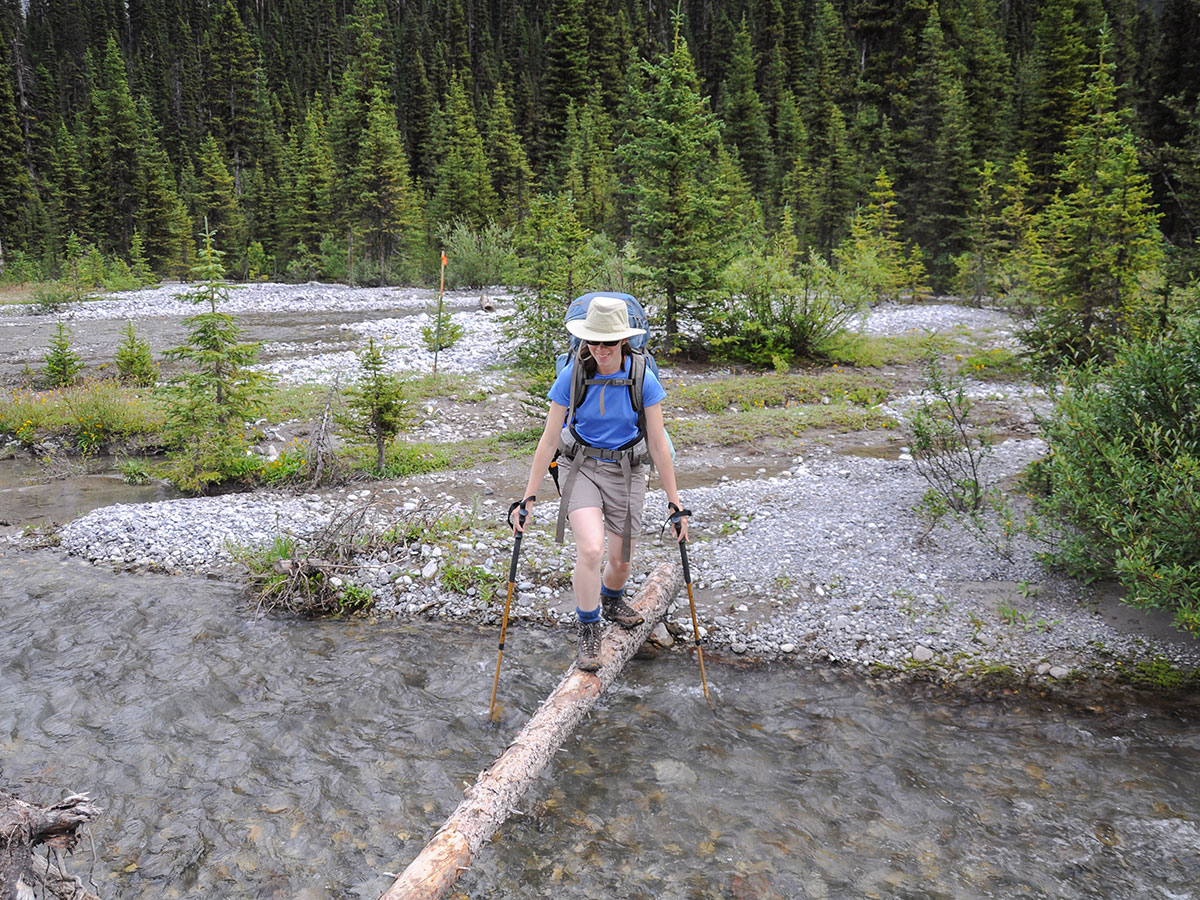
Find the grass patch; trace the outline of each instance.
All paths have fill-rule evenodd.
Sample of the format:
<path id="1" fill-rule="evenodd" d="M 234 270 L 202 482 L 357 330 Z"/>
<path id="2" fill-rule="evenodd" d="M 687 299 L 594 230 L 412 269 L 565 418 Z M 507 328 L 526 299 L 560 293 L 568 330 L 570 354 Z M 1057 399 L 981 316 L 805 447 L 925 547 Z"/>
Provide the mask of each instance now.
<path id="1" fill-rule="evenodd" d="M 110 440 L 157 434 L 163 424 L 162 411 L 151 390 L 124 386 L 113 380 L 92 380 L 70 387 L 42 391 L 18 390 L 0 398 L 0 433 L 13 436 L 28 446 L 47 436 L 65 436 L 71 439 L 81 451 L 92 452 Z"/>
<path id="2" fill-rule="evenodd" d="M 743 413 L 728 413 L 697 421 L 674 421 L 669 424 L 672 439 L 680 450 L 700 446 L 728 446 L 745 442 L 760 443 L 774 439 L 800 437 L 808 430 L 837 430 L 846 432 L 895 428 L 897 424 L 894 418 L 879 411 L 843 404 L 831 404 L 780 409 L 763 408 Z"/>
<path id="3" fill-rule="evenodd" d="M 1019 355 L 1000 347 L 969 354 L 956 354 L 955 359 L 959 364 L 958 375 L 984 381 L 1007 381 L 1027 379 L 1030 373 L 1026 363 Z"/>
<path id="4" fill-rule="evenodd" d="M 410 443 L 402 441 L 394 441 L 386 451 L 384 472 L 378 474 L 386 478 L 402 478 L 456 467 L 458 461 L 452 447 L 426 443 Z M 373 472 L 375 459 L 373 447 L 358 450 L 360 466 Z"/>
<path id="5" fill-rule="evenodd" d="M 487 397 L 487 392 L 482 389 L 473 376 L 439 373 L 406 378 L 404 382 L 406 396 L 411 402 L 418 403 L 439 399 L 447 399 L 457 402 L 483 402 Z"/>
<path id="6" fill-rule="evenodd" d="M 721 413 L 732 408 L 745 412 L 757 409 L 784 408 L 804 404 L 818 404 L 827 398 L 831 401 L 866 406 L 878 404 L 889 397 L 889 386 L 881 379 L 838 370 L 836 366 L 834 371 L 820 374 L 800 375 L 773 373 L 724 379 L 683 387 L 672 392 L 671 401 L 673 408 L 683 412 Z"/>
<path id="7" fill-rule="evenodd" d="M 920 361 L 927 355 L 931 345 L 938 352 L 951 353 L 963 344 L 957 337 L 914 330 L 900 335 L 883 336 L 843 333 L 830 343 L 826 355 L 832 363 L 858 368 L 869 368 L 890 365 L 905 365 Z"/>

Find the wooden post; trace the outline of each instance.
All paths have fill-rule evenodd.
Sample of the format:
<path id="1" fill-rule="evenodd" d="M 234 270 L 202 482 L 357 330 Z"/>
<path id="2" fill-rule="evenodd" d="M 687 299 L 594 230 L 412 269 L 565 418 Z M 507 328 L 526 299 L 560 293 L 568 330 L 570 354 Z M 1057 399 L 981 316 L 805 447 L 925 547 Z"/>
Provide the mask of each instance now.
<path id="1" fill-rule="evenodd" d="M 438 356 L 440 351 L 442 319 L 443 313 L 445 270 L 448 260 L 443 249 L 440 256 L 441 270 L 439 297 L 437 308 L 437 316 L 435 326 L 435 344 L 433 366 L 433 374 L 437 375 Z"/>
<path id="2" fill-rule="evenodd" d="M 646 621 L 628 633 L 619 627 L 609 627 L 604 634 L 600 653 L 601 667 L 596 673 L 586 673 L 572 666 L 555 689 L 490 769 L 482 771 L 454 813 L 379 900 L 435 900 L 443 895 L 501 825 L 599 696 L 615 682 L 620 672 L 648 636 L 683 585 L 678 565 L 667 562 L 654 571 L 632 602 Z"/>

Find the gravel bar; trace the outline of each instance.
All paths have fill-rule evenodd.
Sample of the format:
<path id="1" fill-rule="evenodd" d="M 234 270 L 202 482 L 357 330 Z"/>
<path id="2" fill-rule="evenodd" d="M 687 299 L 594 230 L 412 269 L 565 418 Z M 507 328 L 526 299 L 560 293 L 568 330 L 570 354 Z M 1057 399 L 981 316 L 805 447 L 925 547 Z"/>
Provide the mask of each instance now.
<path id="1" fill-rule="evenodd" d="M 694 513 L 691 558 L 706 647 L 719 656 L 830 662 L 876 673 L 954 679 L 1005 672 L 1037 682 L 1106 676 L 1129 661 L 1162 658 L 1181 668 L 1200 667 L 1200 643 L 1121 623 L 1103 614 L 1092 590 L 1045 570 L 1036 559 L 1042 547 L 1017 539 L 1003 557 L 961 528 L 928 528 L 914 511 L 927 487 L 907 454 L 840 453 L 818 446 L 779 465 L 683 492 Z M 437 543 L 395 547 L 361 559 L 353 580 L 375 592 L 376 614 L 497 623 L 498 604 L 484 605 L 475 588 L 459 594 L 441 586 L 446 568 L 476 566 L 503 579 L 513 541 L 500 523 L 508 500 L 491 497 L 472 510 L 448 487 L 474 483 L 484 495 L 491 475 L 482 468 L 354 489 L 297 495 L 263 492 L 102 507 L 64 526 L 59 533 L 63 550 L 106 566 L 173 573 L 206 571 L 230 574 L 240 551 L 269 544 L 281 533 L 308 540 L 356 505 L 370 505 L 378 529 L 433 510 L 457 513 L 474 524 Z M 571 623 L 570 548 L 554 545 L 552 504 L 545 503 L 525 542 L 513 621 L 565 626 Z M 969 333 L 997 345 L 1012 341 L 1015 327 L 1004 313 L 945 303 L 879 306 L 864 317 L 862 331 L 887 335 L 912 331 Z M 636 586 L 664 559 L 678 559 L 677 548 L 661 533 L 666 499 L 652 481 L 633 579 Z M 478 372 L 495 365 L 502 342 L 498 315 L 464 309 L 460 315 L 478 352 L 461 370 Z M 1039 438 L 1013 438 L 997 445 L 987 461 L 992 480 L 1012 476 L 1046 451 Z M 983 397 L 1029 405 L 1046 401 L 1027 386 L 986 384 L 972 386 Z M 309 285 L 292 288 L 317 302 L 370 304 L 360 290 Z M 669 631 L 691 637 L 686 595 L 669 614 Z M 377 321 L 362 329 L 363 336 L 397 334 L 397 322 Z M 291 375 L 320 380 L 319 367 L 299 359 Z M 286 291 L 276 285 L 253 302 L 257 311 Z M 902 416 L 915 397 L 889 403 L 893 415 Z M 257 297 L 250 288 L 238 300 Z"/>

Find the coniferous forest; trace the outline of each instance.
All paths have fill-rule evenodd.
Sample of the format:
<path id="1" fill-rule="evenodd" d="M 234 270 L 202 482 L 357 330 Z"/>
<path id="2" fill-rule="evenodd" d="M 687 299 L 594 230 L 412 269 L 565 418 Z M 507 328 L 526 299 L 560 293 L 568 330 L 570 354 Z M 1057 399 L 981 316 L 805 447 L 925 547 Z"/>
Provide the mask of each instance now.
<path id="1" fill-rule="evenodd" d="M 89 255 L 144 277 L 187 277 L 208 229 L 234 277 L 391 283 L 435 280 L 440 248 L 471 246 L 483 270 L 451 278 L 534 282 L 549 240 L 560 258 L 577 238 L 617 272 L 640 272 L 674 335 L 682 318 L 697 317 L 721 340 L 722 318 L 696 309 L 732 276 L 740 297 L 753 293 L 754 259 L 782 255 L 823 277 L 847 276 L 876 296 L 934 292 L 976 297 L 1074 298 L 1045 323 L 1042 350 L 1087 354 L 1116 321 L 1161 320 L 1192 283 L 1200 209 L 1199 0 L 890 0 L 689 0 L 675 4 L 621 0 L 254 0 L 3 0 L 0 21 L 0 254 L 8 280 L 54 279 Z M 485 264 L 494 249 L 513 249 L 527 265 L 518 275 Z"/>

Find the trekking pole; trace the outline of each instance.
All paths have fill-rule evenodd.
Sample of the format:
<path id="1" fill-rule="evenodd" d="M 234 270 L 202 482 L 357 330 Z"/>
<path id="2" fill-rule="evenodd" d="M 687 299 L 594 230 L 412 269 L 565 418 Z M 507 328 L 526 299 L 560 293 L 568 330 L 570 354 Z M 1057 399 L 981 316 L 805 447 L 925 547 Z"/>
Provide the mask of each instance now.
<path id="1" fill-rule="evenodd" d="M 704 695 L 709 706 L 713 709 L 713 703 L 709 691 L 706 677 L 697 616 L 693 593 L 688 554 L 685 541 L 677 540 L 680 550 L 683 573 L 688 596 L 695 643 L 698 659 L 703 691 Z M 668 503 L 671 510 L 670 519 L 677 537 L 681 534 L 682 524 L 681 519 L 685 516 L 691 516 L 691 510 L 681 509 L 673 503 Z"/>
<path id="2" fill-rule="evenodd" d="M 496 697 L 511 601 L 514 593 L 518 559 L 524 530 L 516 532 L 510 566 L 506 601 L 504 607 L 496 668 L 490 699 L 489 719 L 494 722 L 499 720 L 496 714 Z M 508 509 L 508 525 L 512 527 L 512 513 L 520 508 L 519 517 L 520 522 L 523 527 L 529 513 L 526 508 L 527 503 L 537 499 L 532 495 L 523 500 L 514 502 Z"/>

